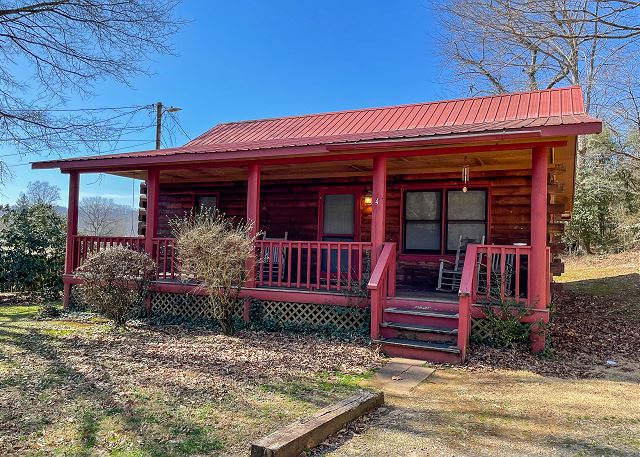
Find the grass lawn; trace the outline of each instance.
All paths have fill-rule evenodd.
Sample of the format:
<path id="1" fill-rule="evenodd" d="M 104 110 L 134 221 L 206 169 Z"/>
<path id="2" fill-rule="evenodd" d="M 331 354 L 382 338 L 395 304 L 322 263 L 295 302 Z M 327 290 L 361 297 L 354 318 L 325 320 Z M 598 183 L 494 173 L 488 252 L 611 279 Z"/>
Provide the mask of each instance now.
<path id="1" fill-rule="evenodd" d="M 552 338 L 556 347 L 553 357 L 545 359 L 510 351 L 475 348 L 468 366 L 460 368 L 438 367 L 435 373 L 406 397 L 386 396 L 387 410 L 371 417 L 360 434 L 346 433 L 346 437 L 324 448 L 332 456 L 502 456 L 525 455 L 556 456 L 617 456 L 628 457 L 640 455 L 640 292 L 638 254 L 628 253 L 617 255 L 568 259 L 566 272 L 554 298 L 557 308 Z M 614 359 L 618 365 L 611 367 L 606 365 L 606 359 Z"/>
<path id="2" fill-rule="evenodd" d="M 210 331 L 174 326 L 134 326 L 125 333 L 113 333 L 104 321 L 81 314 L 65 320 L 35 320 L 36 307 L 1 305 L 0 318 L 0 455 L 113 455 L 117 456 L 178 455 L 246 455 L 249 442 L 350 393 L 361 386 L 372 387 L 370 373 L 384 361 L 375 353 L 360 345 L 327 341 L 308 336 L 244 332 L 231 339 Z M 386 408 L 365 418 L 311 453 L 315 455 L 354 456 L 501 456 L 526 455 L 595 456 L 640 456 L 640 278 L 637 254 L 567 259 L 567 270 L 554 294 L 555 313 L 552 335 L 555 350 L 546 359 L 513 351 L 474 347 L 465 367 L 437 367 L 436 373 L 406 397 L 386 395 Z M 616 366 L 607 365 L 607 360 L 615 360 Z"/>
<path id="3" fill-rule="evenodd" d="M 37 307 L 25 305 L 1 305 L 0 313 L 0 455 L 129 456 L 246 455 L 251 441 L 345 396 L 358 388 L 358 382 L 370 376 L 371 370 L 381 364 L 381 357 L 364 347 L 355 344 L 332 342 L 311 337 L 246 331 L 230 339 L 211 331 L 191 329 L 180 326 L 133 326 L 128 331 L 116 333 L 103 321 L 89 315 L 57 320 L 35 320 Z"/>

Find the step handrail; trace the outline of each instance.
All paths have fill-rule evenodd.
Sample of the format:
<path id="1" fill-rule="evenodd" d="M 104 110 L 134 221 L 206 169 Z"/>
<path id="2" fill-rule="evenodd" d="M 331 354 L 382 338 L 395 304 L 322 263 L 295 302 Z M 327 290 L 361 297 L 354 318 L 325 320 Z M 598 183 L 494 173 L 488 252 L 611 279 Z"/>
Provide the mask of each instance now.
<path id="1" fill-rule="evenodd" d="M 380 325 L 382 322 L 383 311 L 386 304 L 386 300 L 389 292 L 395 293 L 395 273 L 396 251 L 396 244 L 392 242 L 384 242 L 383 248 L 374 268 L 367 286 L 371 293 L 371 339 L 378 339 L 380 335 Z"/>
<path id="2" fill-rule="evenodd" d="M 476 297 L 476 276 L 478 252 L 479 244 L 469 244 L 466 249 L 466 256 L 463 266 L 462 273 L 458 295 L 459 296 L 458 325 L 458 329 L 457 344 L 460 350 L 462 361 L 466 359 L 466 352 L 469 342 L 471 330 L 471 309 Z"/>

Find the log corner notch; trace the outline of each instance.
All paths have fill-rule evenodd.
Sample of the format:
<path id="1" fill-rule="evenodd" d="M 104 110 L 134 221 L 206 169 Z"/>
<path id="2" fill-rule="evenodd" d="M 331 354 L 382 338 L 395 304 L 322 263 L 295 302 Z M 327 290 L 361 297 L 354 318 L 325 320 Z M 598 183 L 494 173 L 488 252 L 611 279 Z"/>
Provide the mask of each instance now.
<path id="1" fill-rule="evenodd" d="M 329 406 L 321 410 L 309 419 L 300 420 L 273 433 L 251 445 L 251 457 L 297 457 L 306 449 L 312 448 L 324 441 L 327 437 L 343 428 L 346 424 L 363 415 L 381 406 L 384 402 L 384 396 L 382 392 L 372 392 L 364 391 L 346 399 Z"/>

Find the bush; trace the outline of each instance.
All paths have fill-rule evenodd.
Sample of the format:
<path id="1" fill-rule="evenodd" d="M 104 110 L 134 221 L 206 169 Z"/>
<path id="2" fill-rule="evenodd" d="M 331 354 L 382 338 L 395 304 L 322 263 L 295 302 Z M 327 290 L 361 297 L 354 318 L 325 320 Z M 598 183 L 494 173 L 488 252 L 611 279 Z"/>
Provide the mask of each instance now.
<path id="1" fill-rule="evenodd" d="M 483 343 L 495 347 L 503 348 L 524 347 L 528 345 L 531 332 L 531 325 L 526 323 L 522 323 L 521 320 L 530 313 L 529 309 L 523 306 L 507 301 L 503 301 L 496 303 L 490 303 L 482 307 L 486 318 L 482 320 L 482 331 L 472 334 L 472 341 L 478 343 Z"/>
<path id="2" fill-rule="evenodd" d="M 1 217 L 0 226 L 0 290 L 8 292 L 24 292 L 37 295 L 42 301 L 57 300 L 62 290 L 62 276 L 64 269 L 64 264 L 66 237 L 66 221 L 56 211 L 52 205 L 40 203 L 31 204 L 23 197 L 14 208 L 7 209 Z"/>
<path id="3" fill-rule="evenodd" d="M 155 279 L 156 271 L 156 265 L 147 254 L 133 251 L 121 246 L 114 246 L 101 251 L 89 257 L 81 267 L 77 270 L 77 274 L 83 281 L 79 288 L 80 297 L 90 308 L 112 320 L 116 327 L 123 327 L 129 319 L 142 311 L 145 300 L 148 295 L 150 284 Z"/>
<path id="4" fill-rule="evenodd" d="M 204 210 L 197 214 L 190 214 L 183 218 L 171 220 L 173 234 L 176 239 L 177 255 L 180 262 L 183 277 L 196 279 L 202 282 L 207 291 L 214 317 L 220 324 L 224 335 L 234 334 L 233 311 L 238 304 L 238 297 L 247 277 L 247 267 L 254 259 L 256 235 L 251 235 L 252 223 L 235 222 L 214 211 Z"/>

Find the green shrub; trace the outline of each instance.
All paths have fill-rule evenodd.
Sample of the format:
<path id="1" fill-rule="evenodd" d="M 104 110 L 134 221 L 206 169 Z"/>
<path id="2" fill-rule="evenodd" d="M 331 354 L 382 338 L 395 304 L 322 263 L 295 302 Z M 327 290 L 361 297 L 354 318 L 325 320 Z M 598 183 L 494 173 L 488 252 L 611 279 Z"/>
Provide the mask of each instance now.
<path id="1" fill-rule="evenodd" d="M 521 305 L 508 301 L 504 301 L 496 303 L 490 303 L 482 306 L 486 318 L 482 320 L 481 327 L 481 331 L 473 332 L 471 338 L 473 342 L 486 344 L 494 347 L 509 348 L 517 347 L 521 348 L 526 347 L 529 343 L 531 331 L 531 324 L 523 323 L 521 321 L 524 317 L 530 314 L 530 309 Z"/>
<path id="2" fill-rule="evenodd" d="M 0 290 L 10 292 L 20 292 L 34 294 L 43 301 L 58 300 L 63 287 L 62 276 L 64 269 L 66 238 L 66 221 L 56 211 L 52 205 L 41 203 L 31 204 L 23 197 L 15 207 L 6 209 L 0 221 L 0 278 Z"/>
<path id="3" fill-rule="evenodd" d="M 127 321 L 132 317 L 142 312 L 145 300 L 148 295 L 150 284 L 155 279 L 156 271 L 156 265 L 147 254 L 133 251 L 121 246 L 114 246 L 101 251 L 89 257 L 77 271 L 77 276 L 82 279 L 82 284 L 78 287 L 81 300 L 94 310 L 112 320 L 116 327 L 125 326 Z"/>

